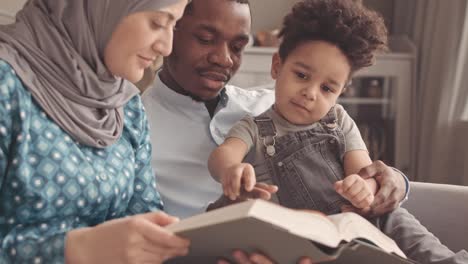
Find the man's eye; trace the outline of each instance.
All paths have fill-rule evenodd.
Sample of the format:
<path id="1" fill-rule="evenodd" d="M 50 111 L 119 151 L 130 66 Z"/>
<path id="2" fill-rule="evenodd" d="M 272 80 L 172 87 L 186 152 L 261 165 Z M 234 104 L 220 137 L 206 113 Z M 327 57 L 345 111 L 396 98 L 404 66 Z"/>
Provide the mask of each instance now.
<path id="1" fill-rule="evenodd" d="M 245 43 L 241 43 L 239 44 L 235 44 L 232 46 L 232 50 L 236 53 L 241 53 L 244 49 L 246 45 Z"/>
<path id="2" fill-rule="evenodd" d="M 206 44 L 210 43 L 210 40 L 208 39 L 199 38 L 199 41 Z"/>
<path id="3" fill-rule="evenodd" d="M 243 48 L 243 46 L 235 45 L 232 47 L 232 50 L 236 53 L 242 52 Z"/>
<path id="4" fill-rule="evenodd" d="M 196 36 L 197 39 L 200 43 L 205 44 L 209 44 L 213 41 L 211 40 L 213 39 L 199 36 Z"/>

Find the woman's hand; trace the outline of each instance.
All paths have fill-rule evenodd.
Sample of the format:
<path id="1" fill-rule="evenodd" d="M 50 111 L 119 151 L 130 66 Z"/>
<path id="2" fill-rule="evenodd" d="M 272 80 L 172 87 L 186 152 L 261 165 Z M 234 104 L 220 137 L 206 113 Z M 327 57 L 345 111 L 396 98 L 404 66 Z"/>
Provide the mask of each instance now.
<path id="1" fill-rule="evenodd" d="M 181 238 L 166 230 L 162 227 L 179 220 L 162 212 L 153 212 L 109 221 L 94 227 L 84 228 L 77 229 L 69 232 L 66 239 L 65 252 L 66 263 L 77 264 L 84 263 L 88 264 L 95 263 L 114 263 L 118 264 L 149 263 L 161 263 L 171 258 L 179 256 L 183 256 L 188 253 L 189 241 Z"/>

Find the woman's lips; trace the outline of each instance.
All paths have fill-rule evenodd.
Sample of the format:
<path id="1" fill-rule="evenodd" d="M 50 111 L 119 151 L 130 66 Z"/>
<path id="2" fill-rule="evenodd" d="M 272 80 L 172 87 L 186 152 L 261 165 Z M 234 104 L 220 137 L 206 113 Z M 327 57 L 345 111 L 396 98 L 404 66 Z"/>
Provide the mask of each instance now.
<path id="1" fill-rule="evenodd" d="M 138 55 L 138 57 L 145 67 L 149 67 L 151 65 L 155 62 L 156 58 L 141 56 L 142 55 Z"/>

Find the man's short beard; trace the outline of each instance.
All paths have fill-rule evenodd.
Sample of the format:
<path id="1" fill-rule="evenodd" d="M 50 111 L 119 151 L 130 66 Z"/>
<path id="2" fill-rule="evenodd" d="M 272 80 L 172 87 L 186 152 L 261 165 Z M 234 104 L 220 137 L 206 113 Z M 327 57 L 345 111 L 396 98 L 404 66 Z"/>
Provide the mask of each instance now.
<path id="1" fill-rule="evenodd" d="M 200 97 L 194 94 L 187 91 L 184 92 L 186 92 L 186 96 L 190 97 L 193 100 L 197 102 L 204 103 L 211 100 L 212 99 L 203 99 Z"/>
<path id="2" fill-rule="evenodd" d="M 224 87 L 219 90 L 215 97 L 211 98 L 204 99 L 201 97 L 191 92 L 186 89 L 179 83 L 178 83 L 174 77 L 177 74 L 172 74 L 175 72 L 170 65 L 177 65 L 178 61 L 178 58 L 174 52 L 168 57 L 164 58 L 164 63 L 159 73 L 160 77 L 164 84 L 168 86 L 171 89 L 178 93 L 189 97 L 196 102 L 205 103 L 213 100 L 217 98 L 219 94 Z M 161 72 L 165 72 L 167 78 L 166 83 L 161 76 Z"/>
<path id="3" fill-rule="evenodd" d="M 224 86 L 216 95 L 215 97 L 211 98 L 204 99 L 199 96 L 188 91 L 184 89 L 183 94 L 189 97 L 193 100 L 200 103 L 204 103 L 209 102 L 217 98 L 221 92 L 224 88 Z"/>

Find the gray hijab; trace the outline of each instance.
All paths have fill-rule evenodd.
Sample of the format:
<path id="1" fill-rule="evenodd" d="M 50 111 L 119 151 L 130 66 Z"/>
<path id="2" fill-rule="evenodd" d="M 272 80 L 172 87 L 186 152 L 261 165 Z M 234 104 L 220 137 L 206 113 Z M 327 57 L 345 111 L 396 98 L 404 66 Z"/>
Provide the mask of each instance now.
<path id="1" fill-rule="evenodd" d="M 176 0 L 29 0 L 24 7 L 17 15 L 15 24 L 0 27 L 0 58 L 10 63 L 19 77 L 45 112 L 63 129 L 79 142 L 89 146 L 102 148 L 110 145 L 119 139 L 123 131 L 124 119 L 123 106 L 140 91 L 130 82 L 112 75 L 105 66 L 103 60 L 104 49 L 118 23 L 129 14 L 141 11 L 158 10 L 178 1 Z"/>

